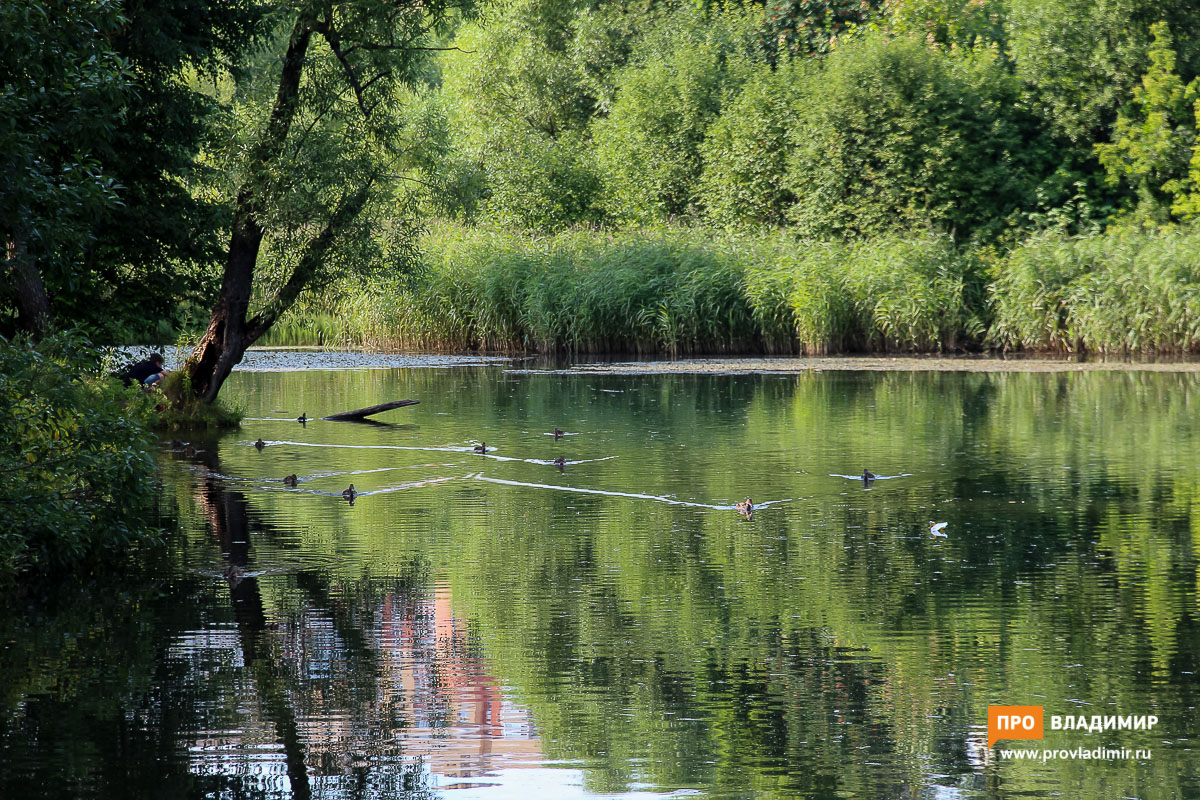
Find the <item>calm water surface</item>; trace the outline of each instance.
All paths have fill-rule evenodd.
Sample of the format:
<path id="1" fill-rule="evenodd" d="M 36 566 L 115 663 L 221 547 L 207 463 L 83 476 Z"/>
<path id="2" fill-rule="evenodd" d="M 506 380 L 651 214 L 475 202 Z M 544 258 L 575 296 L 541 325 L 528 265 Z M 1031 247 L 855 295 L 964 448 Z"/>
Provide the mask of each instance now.
<path id="1" fill-rule="evenodd" d="M 169 543 L 112 578 L 85 578 L 52 592 L 16 592 L 0 601 L 0 797 L 495 798 L 650 796 L 853 798 L 1200 798 L 1197 728 L 1200 387 L 1196 375 L 1139 373 L 975 374 L 821 372 L 789 376 L 629 376 L 523 374 L 482 367 L 236 373 L 226 389 L 249 415 L 241 430 L 198 442 L 194 457 L 163 446 L 161 518 Z M 988 704 L 1044 705 L 1046 740 L 986 745 Z M 1050 715 L 1158 715 L 1154 731 L 1049 731 Z M 407 396 L 422 401 L 367 424 L 293 421 Z M 1128 748 L 1133 756 L 1108 760 L 1005 760 L 999 751 Z M 733 506 L 749 495 L 757 508 L 748 521 Z M 867 468 L 881 477 L 870 485 L 853 478 Z M 361 494 L 350 504 L 340 494 L 352 482 Z M 946 522 L 945 537 L 930 537 L 931 522 Z"/>

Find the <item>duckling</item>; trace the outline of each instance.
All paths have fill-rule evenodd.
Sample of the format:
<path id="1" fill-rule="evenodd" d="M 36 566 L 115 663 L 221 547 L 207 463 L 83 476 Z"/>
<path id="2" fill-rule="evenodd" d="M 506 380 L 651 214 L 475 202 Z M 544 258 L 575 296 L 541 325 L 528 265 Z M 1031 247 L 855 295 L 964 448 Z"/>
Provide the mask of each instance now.
<path id="1" fill-rule="evenodd" d="M 302 414 L 296 420 L 304 426 L 308 420 L 306 412 L 302 412 Z"/>
<path id="2" fill-rule="evenodd" d="M 553 432 L 554 438 L 556 441 L 561 438 L 565 435 L 563 431 L 559 428 L 555 428 Z"/>
<path id="3" fill-rule="evenodd" d="M 286 486 L 293 487 L 297 485 L 298 480 L 296 474 L 291 474 L 283 478 L 283 482 Z"/>
<path id="4" fill-rule="evenodd" d="M 260 451 L 266 446 L 266 443 L 260 438 L 254 442 L 254 446 Z"/>
<path id="5" fill-rule="evenodd" d="M 876 479 L 876 475 L 872 473 L 868 470 L 864 469 L 862 477 L 864 484 Z"/>
<path id="6" fill-rule="evenodd" d="M 185 456 L 190 457 L 194 457 L 197 452 L 196 448 L 190 445 L 184 447 L 182 451 Z"/>
<path id="7" fill-rule="evenodd" d="M 353 484 L 351 483 L 347 489 L 343 490 L 342 495 L 343 498 L 352 502 L 358 494 L 355 489 Z"/>
<path id="8" fill-rule="evenodd" d="M 754 511 L 754 506 L 750 497 L 747 497 L 745 501 L 735 504 L 736 510 L 748 519 L 751 519 Z"/>
<path id="9" fill-rule="evenodd" d="M 486 448 L 486 442 L 482 442 L 479 444 L 474 446 L 473 451 L 476 453 L 485 454 L 487 449 Z"/>
<path id="10" fill-rule="evenodd" d="M 560 456 L 553 460 L 553 464 L 561 470 L 565 467 L 566 463 L 565 457 Z"/>

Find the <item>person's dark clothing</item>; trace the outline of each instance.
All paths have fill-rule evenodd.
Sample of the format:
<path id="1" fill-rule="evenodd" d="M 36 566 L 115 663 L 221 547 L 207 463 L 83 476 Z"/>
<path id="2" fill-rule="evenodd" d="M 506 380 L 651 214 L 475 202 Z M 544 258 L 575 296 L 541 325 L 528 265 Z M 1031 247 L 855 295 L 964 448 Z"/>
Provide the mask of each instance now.
<path id="1" fill-rule="evenodd" d="M 152 360 L 148 359 L 137 363 L 132 366 L 127 370 L 121 376 L 126 386 L 130 385 L 135 381 L 140 384 L 148 377 L 162 371 L 162 367 Z"/>

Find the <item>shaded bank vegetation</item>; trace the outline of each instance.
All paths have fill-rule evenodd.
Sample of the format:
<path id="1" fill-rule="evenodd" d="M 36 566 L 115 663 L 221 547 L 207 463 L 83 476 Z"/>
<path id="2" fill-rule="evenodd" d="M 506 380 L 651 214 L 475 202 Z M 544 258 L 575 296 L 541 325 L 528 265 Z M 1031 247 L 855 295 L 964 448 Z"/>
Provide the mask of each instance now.
<path id="1" fill-rule="evenodd" d="M 158 530 L 146 521 L 155 487 L 148 429 L 155 400 L 137 387 L 127 388 L 108 375 L 96 359 L 98 352 L 76 336 L 55 336 L 35 348 L 26 341 L 0 343 L 0 486 L 0 584 L 20 570 L 52 570 L 104 554 L 127 556 L 133 546 L 152 537 Z"/>

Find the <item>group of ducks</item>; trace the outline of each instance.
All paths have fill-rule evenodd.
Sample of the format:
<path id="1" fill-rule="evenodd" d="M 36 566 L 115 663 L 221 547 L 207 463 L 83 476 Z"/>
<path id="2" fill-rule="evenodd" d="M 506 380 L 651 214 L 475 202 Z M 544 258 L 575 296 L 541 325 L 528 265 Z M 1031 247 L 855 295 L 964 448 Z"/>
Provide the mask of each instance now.
<path id="1" fill-rule="evenodd" d="M 748 520 L 752 520 L 755 507 L 751 498 L 746 496 L 745 501 L 736 503 L 734 507 L 740 514 Z M 944 530 L 949 524 L 945 522 L 935 522 L 931 521 L 929 533 L 931 538 L 948 538 L 948 534 Z M 867 470 L 865 468 L 861 477 L 865 488 L 876 479 L 876 475 Z"/>
<path id="2" fill-rule="evenodd" d="M 746 496 L 745 501 L 736 503 L 734 507 L 740 514 L 748 520 L 752 520 L 755 507 L 751 498 Z M 949 536 L 943 531 L 948 523 L 938 523 L 930 522 L 930 538 L 938 537 L 945 538 Z M 352 483 L 341 493 L 343 498 L 352 503 L 359 494 Z M 861 478 L 865 487 L 877 479 L 877 475 L 864 468 Z M 297 485 L 298 479 L 297 474 L 291 474 L 282 479 L 285 485 L 293 488 Z M 561 471 L 565 469 L 566 462 L 565 456 L 559 456 L 551 462 Z M 487 454 L 486 442 L 482 441 L 473 447 L 473 452 L 479 454 Z M 565 436 L 565 432 L 558 428 L 554 428 L 552 435 L 556 441 Z M 254 446 L 260 451 L 266 446 L 264 441 L 260 438 L 255 441 Z M 304 425 L 308 419 L 305 412 L 296 420 Z"/>
<path id="3" fill-rule="evenodd" d="M 736 503 L 734 508 L 748 520 L 752 519 L 755 508 L 751 498 L 747 497 L 744 502 Z M 875 480 L 877 476 L 864 468 L 861 478 L 865 487 Z M 938 534 L 943 536 L 946 534 Z"/>
<path id="4" fill-rule="evenodd" d="M 562 472 L 567 464 L 565 457 L 560 456 L 550 462 Z M 479 454 L 487 454 L 486 442 L 481 442 L 473 447 L 473 452 Z M 555 428 L 552 433 L 553 436 L 556 441 L 566 435 L 565 432 L 558 428 Z"/>
<path id="5" fill-rule="evenodd" d="M 341 494 L 343 498 L 352 503 L 360 493 L 355 488 L 352 482 Z M 297 487 L 298 477 L 296 473 L 283 477 L 283 482 L 287 487 Z M 553 460 L 553 464 L 561 471 L 565 468 L 566 462 L 565 457 L 559 456 Z M 480 454 L 487 454 L 486 442 L 481 442 L 473 447 L 474 452 Z M 261 437 L 253 443 L 255 448 L 260 451 L 267 445 Z M 561 429 L 555 428 L 552 435 L 556 441 L 566 435 Z M 306 412 L 296 419 L 303 425 L 308 421 Z M 194 449 L 187 447 L 194 455 Z"/>

